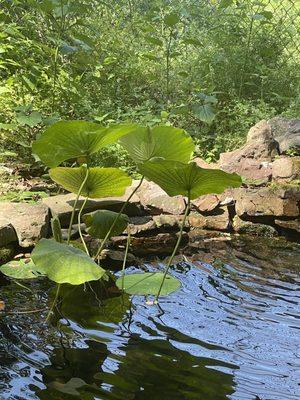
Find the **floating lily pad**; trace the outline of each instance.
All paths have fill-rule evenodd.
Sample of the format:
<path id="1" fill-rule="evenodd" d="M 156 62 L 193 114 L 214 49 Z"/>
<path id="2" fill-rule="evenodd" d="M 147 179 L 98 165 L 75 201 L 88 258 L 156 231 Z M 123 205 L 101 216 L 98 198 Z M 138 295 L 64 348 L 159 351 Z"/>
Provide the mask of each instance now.
<path id="1" fill-rule="evenodd" d="M 118 215 L 118 213 L 108 210 L 99 210 L 83 215 L 82 218 L 83 222 L 87 225 L 87 232 L 92 236 L 100 239 L 104 239 L 109 231 L 111 227 Z M 111 237 L 121 234 L 126 228 L 129 222 L 128 216 L 124 214 L 120 214 L 117 221 L 114 226 L 111 232 Z"/>
<path id="2" fill-rule="evenodd" d="M 157 273 L 147 272 L 149 273 L 138 273 L 126 275 L 124 277 L 124 291 L 129 294 L 136 295 L 157 295 L 159 289 L 163 278 L 164 274 L 159 272 Z M 177 278 L 167 275 L 163 286 L 161 291 L 161 295 L 167 295 L 177 290 L 181 287 L 181 283 Z M 122 284 L 123 278 L 119 277 L 116 283 L 120 290 L 122 288 Z"/>
<path id="3" fill-rule="evenodd" d="M 32 252 L 32 259 L 36 266 L 44 271 L 48 278 L 57 283 L 68 283 L 74 285 L 78 285 L 90 281 L 102 279 L 106 271 L 96 264 L 89 256 L 79 249 L 65 244 L 59 243 L 51 239 L 41 239 Z"/>
<path id="4" fill-rule="evenodd" d="M 22 259 L 20 260 L 15 260 L 11 261 L 6 264 L 5 264 L 0 267 L 0 271 L 5 275 L 12 278 L 17 279 L 31 279 L 36 278 L 42 275 L 44 272 L 42 268 L 38 268 L 33 262 L 32 260 L 28 259 Z"/>
<path id="5" fill-rule="evenodd" d="M 126 188 L 131 184 L 131 178 L 122 170 L 115 168 L 104 168 L 97 167 L 89 169 L 89 173 L 87 181 L 82 190 L 80 195 L 91 198 L 111 197 L 122 196 L 125 192 Z M 77 168 L 61 167 L 54 168 L 49 171 L 50 176 L 54 181 L 62 186 L 69 191 L 77 194 L 86 176 L 86 168 L 82 166 Z"/>

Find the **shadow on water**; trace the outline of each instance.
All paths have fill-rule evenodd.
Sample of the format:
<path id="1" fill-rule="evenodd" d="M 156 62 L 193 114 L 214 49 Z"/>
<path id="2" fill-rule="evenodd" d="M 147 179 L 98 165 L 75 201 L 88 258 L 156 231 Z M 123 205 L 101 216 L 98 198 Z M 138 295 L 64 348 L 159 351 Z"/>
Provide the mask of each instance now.
<path id="1" fill-rule="evenodd" d="M 300 344 L 299 275 L 295 266 L 300 259 L 299 249 L 282 249 L 281 254 L 273 252 L 276 263 L 271 263 L 269 255 L 263 256 L 263 244 L 256 258 L 253 243 L 246 245 L 240 243 L 227 253 L 228 260 L 219 261 L 214 266 L 198 261 L 177 264 L 171 272 L 183 282 L 181 290 L 161 300 L 160 306 L 148 306 L 140 295 L 130 299 L 127 295 L 121 296 L 114 292 L 104 292 L 98 282 L 82 287 L 63 286 L 58 305 L 50 324 L 45 324 L 46 308 L 53 297 L 53 290 L 45 279 L 30 283 L 30 291 L 8 282 L 1 287 L 1 298 L 5 299 L 8 311 L 13 313 L 0 315 L 0 400 L 67 400 L 72 399 L 95 400 L 117 399 L 152 400 L 202 400 L 249 400 L 297 400 L 299 373 L 299 358 L 298 349 Z M 43 310 L 22 315 L 13 312 L 25 310 Z M 275 264 L 280 260 L 284 267 L 279 270 Z M 151 270 L 154 265 L 145 265 Z"/>

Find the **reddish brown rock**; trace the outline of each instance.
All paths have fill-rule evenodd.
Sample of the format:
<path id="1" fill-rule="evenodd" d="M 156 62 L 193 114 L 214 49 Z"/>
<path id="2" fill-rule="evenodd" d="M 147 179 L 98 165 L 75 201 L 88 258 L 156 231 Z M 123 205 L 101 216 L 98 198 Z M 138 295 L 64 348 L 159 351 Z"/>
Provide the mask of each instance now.
<path id="1" fill-rule="evenodd" d="M 273 179 L 280 181 L 288 181 L 300 179 L 300 156 L 296 157 L 282 157 L 278 159 L 275 160 L 272 165 L 273 175 Z"/>
<path id="2" fill-rule="evenodd" d="M 237 216 L 251 216 L 255 217 L 260 216 L 280 216 L 295 217 L 299 216 L 300 188 L 291 189 L 277 188 L 279 189 L 267 188 L 253 189 L 245 188 L 241 188 L 235 193 L 236 207 L 235 205 Z"/>
<path id="3" fill-rule="evenodd" d="M 220 207 L 214 214 L 210 215 L 203 215 L 199 213 L 191 213 L 189 216 L 189 223 L 191 228 L 196 228 L 216 230 L 225 231 L 230 228 L 230 222 L 229 213 L 227 207 Z"/>
<path id="4" fill-rule="evenodd" d="M 208 212 L 212 211 L 219 206 L 220 202 L 219 197 L 213 194 L 209 194 L 207 195 L 201 196 L 198 198 L 192 201 L 192 205 L 200 212 Z"/>
<path id="5" fill-rule="evenodd" d="M 275 224 L 281 228 L 287 229 L 295 231 L 300 232 L 300 220 L 298 219 L 289 220 L 285 220 L 275 219 Z"/>
<path id="6" fill-rule="evenodd" d="M 242 234 L 246 234 L 255 236 L 270 237 L 277 236 L 278 234 L 275 228 L 269 225 L 258 223 L 254 223 L 250 221 L 246 221 L 242 220 L 239 216 L 235 216 L 233 220 L 233 229 L 238 233 Z"/>

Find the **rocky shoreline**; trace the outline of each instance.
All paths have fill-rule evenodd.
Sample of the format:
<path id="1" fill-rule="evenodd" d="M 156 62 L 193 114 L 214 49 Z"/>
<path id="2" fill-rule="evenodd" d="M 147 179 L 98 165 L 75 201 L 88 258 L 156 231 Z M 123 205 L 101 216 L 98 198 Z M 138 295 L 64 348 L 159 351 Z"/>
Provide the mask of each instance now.
<path id="1" fill-rule="evenodd" d="M 300 120 L 286 120 L 278 117 L 270 121 L 261 121 L 249 130 L 245 146 L 232 152 L 221 154 L 219 163 L 209 164 L 198 158 L 194 160 L 200 166 L 206 168 L 220 168 L 228 172 L 237 172 L 245 179 L 242 188 L 227 190 L 220 195 L 208 195 L 202 196 L 192 202 L 191 212 L 187 221 L 185 243 L 190 240 L 192 234 L 207 232 L 208 238 L 213 232 L 216 236 L 234 234 L 246 234 L 269 237 L 282 236 L 299 242 L 300 231 L 300 155 Z M 132 245 L 137 255 L 156 254 L 166 254 L 173 246 L 185 206 L 185 199 L 180 196 L 170 197 L 154 183 L 145 181 L 132 198 L 125 211 L 130 217 L 130 231 L 132 238 Z M 0 203 L 0 261 L 3 262 L 17 251 L 29 249 L 41 238 L 50 236 L 50 216 L 59 216 L 63 229 L 67 228 L 75 196 L 71 194 L 62 194 L 44 198 L 37 204 L 17 203 L 5 201 Z M 120 198 L 101 199 L 87 202 L 86 212 L 100 209 L 119 210 L 138 182 L 134 181 L 132 187 L 128 188 L 124 196 Z M 125 236 L 112 239 L 111 246 L 115 248 L 122 248 Z M 77 226 L 73 225 L 73 238 L 77 236 Z"/>

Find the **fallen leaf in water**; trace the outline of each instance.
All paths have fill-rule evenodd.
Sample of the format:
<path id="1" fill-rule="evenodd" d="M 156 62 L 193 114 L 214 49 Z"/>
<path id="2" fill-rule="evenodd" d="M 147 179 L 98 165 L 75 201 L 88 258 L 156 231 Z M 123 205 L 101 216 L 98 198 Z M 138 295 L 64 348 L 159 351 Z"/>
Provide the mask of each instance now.
<path id="1" fill-rule="evenodd" d="M 0 301 L 0 311 L 4 311 L 5 309 L 5 302 L 1 300 Z"/>

